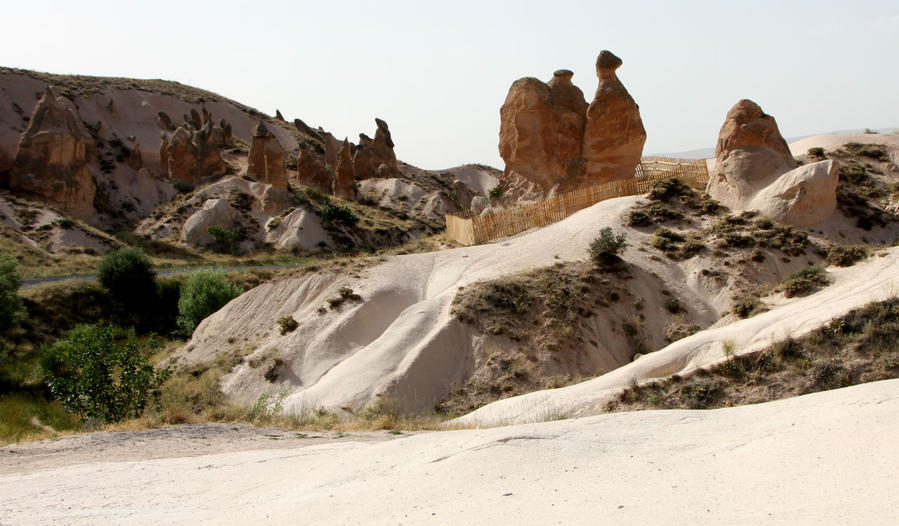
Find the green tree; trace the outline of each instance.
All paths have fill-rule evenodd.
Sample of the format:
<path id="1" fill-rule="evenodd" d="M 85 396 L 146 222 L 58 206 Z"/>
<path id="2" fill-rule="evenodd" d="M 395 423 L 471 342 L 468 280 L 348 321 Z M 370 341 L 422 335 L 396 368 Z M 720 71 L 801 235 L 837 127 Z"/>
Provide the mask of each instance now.
<path id="1" fill-rule="evenodd" d="M 66 409 L 90 419 L 112 422 L 140 415 L 149 401 L 158 396 L 158 388 L 171 372 L 167 369 L 156 371 L 148 362 L 138 348 L 132 331 L 123 338 L 117 337 L 116 330 L 112 325 L 102 323 L 93 325 L 85 324 L 76 326 L 66 337 L 47 348 L 41 362 L 47 384 L 53 396 L 61 402 Z"/>
<path id="2" fill-rule="evenodd" d="M 98 268 L 98 275 L 101 285 L 109 291 L 116 299 L 128 305 L 145 305 L 156 293 L 156 278 L 150 261 L 140 248 L 128 247 L 112 251 L 104 257 Z"/>
<path id="3" fill-rule="evenodd" d="M 7 255 L 0 255 L 0 333 L 2 333 L 18 323 L 24 317 L 24 309 L 22 299 L 17 295 L 20 279 L 16 269 L 17 265 L 16 261 L 11 257 Z"/>
<path id="4" fill-rule="evenodd" d="M 589 255 L 594 262 L 601 265 L 610 265 L 618 262 L 620 255 L 628 245 L 624 234 L 615 235 L 610 227 L 605 227 L 600 232 L 600 236 L 592 241 L 588 250 Z"/>
<path id="5" fill-rule="evenodd" d="M 218 310 L 232 299 L 240 295 L 242 291 L 237 287 L 227 281 L 221 273 L 212 271 L 198 271 L 190 276 L 186 283 L 181 287 L 181 292 L 178 303 L 178 325 L 185 333 L 189 334 L 193 332 L 201 321 Z"/>

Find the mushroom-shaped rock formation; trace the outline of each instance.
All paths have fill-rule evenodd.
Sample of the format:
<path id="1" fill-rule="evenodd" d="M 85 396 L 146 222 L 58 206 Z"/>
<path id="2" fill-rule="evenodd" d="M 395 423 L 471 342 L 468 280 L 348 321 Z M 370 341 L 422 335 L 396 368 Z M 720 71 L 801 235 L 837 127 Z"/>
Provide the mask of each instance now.
<path id="1" fill-rule="evenodd" d="M 640 161 L 646 136 L 638 106 L 617 77 L 616 70 L 622 65 L 622 60 L 607 50 L 602 50 L 597 59 L 596 66 L 599 83 L 594 99 L 587 110 L 582 151 L 586 181 L 595 184 L 634 177 L 636 166 Z"/>
<path id="2" fill-rule="evenodd" d="M 270 132 L 263 122 L 259 121 L 252 131 L 252 139 L 248 161 L 247 174 L 261 182 L 267 183 L 279 188 L 286 189 L 287 181 L 284 150 L 277 138 Z"/>
<path id="3" fill-rule="evenodd" d="M 89 167 L 90 163 L 96 160 L 97 154 L 94 140 L 82 121 L 74 104 L 60 95 L 52 88 L 47 88 L 35 107 L 27 127 L 19 141 L 8 182 L 8 186 L 15 192 L 28 195 L 57 207 L 72 217 L 87 218 L 94 213 L 93 203 L 96 190 Z"/>
<path id="4" fill-rule="evenodd" d="M 774 118 L 764 113 L 757 103 L 744 98 L 734 105 L 728 113 L 720 131 L 716 149 L 716 165 L 715 172 L 708 184 L 707 191 L 715 199 L 727 206 L 736 209 L 742 209 L 758 191 L 772 183 L 776 178 L 798 166 L 779 130 Z"/>

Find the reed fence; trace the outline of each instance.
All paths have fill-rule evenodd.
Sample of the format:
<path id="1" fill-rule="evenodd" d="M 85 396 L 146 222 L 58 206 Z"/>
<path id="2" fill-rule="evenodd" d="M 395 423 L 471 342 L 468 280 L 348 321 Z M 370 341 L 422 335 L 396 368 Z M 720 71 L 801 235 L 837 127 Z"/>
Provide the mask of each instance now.
<path id="1" fill-rule="evenodd" d="M 599 185 L 577 189 L 548 199 L 482 215 L 476 214 L 470 211 L 446 216 L 447 236 L 463 245 L 475 245 L 514 235 L 533 228 L 547 225 L 561 220 L 582 209 L 607 199 L 647 193 L 654 181 L 674 177 L 691 186 L 704 187 L 708 181 L 709 176 L 705 160 L 687 160 L 656 157 L 646 157 L 637 165 L 634 179 L 613 181 Z"/>

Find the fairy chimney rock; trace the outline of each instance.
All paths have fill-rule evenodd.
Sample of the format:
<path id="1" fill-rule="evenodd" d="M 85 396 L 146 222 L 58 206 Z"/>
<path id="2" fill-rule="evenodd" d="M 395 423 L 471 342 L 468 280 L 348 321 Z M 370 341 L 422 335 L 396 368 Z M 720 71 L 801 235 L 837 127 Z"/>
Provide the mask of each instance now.
<path id="1" fill-rule="evenodd" d="M 184 114 L 184 122 L 174 130 L 170 130 L 172 124 L 168 116 L 160 112 L 157 121 L 161 128 L 160 163 L 161 171 L 172 179 L 190 184 L 196 184 L 208 178 L 224 175 L 227 171 L 227 167 L 218 148 L 226 144 L 231 131 L 228 125 L 227 130 L 214 126 L 210 112 L 203 108 L 202 115 L 193 108 L 189 116 Z"/>
<path id="2" fill-rule="evenodd" d="M 573 74 L 570 70 L 560 69 L 555 72 L 553 77 L 547 84 L 533 77 L 522 78 L 512 84 L 500 112 L 501 122 L 499 151 L 506 164 L 504 178 L 514 180 L 521 178 L 545 191 L 564 184 L 567 178 L 578 175 L 587 104 L 582 91 L 570 82 Z"/>
<path id="3" fill-rule="evenodd" d="M 394 150 L 394 143 L 388 126 L 386 122 L 376 117 L 375 121 L 377 128 L 374 139 L 371 145 L 373 157 L 373 165 L 378 167 L 378 176 L 383 177 L 385 173 L 389 176 L 394 175 L 398 170 L 398 165 Z M 388 170 L 385 172 L 379 169 L 381 165 L 386 165 Z"/>
<path id="4" fill-rule="evenodd" d="M 284 150 L 277 138 L 267 128 L 263 121 L 259 121 L 251 132 L 252 137 L 248 161 L 247 174 L 259 181 L 264 182 L 283 189 L 287 189 L 287 180 Z"/>
<path id="5" fill-rule="evenodd" d="M 86 218 L 94 213 L 93 203 L 96 190 L 88 165 L 98 158 L 94 139 L 83 123 L 74 104 L 57 93 L 55 89 L 48 87 L 35 107 L 28 124 L 19 141 L 8 183 L 13 191 L 33 196 L 56 207 L 75 218 Z"/>
<path id="6" fill-rule="evenodd" d="M 636 167 L 640 160 L 646 136 L 638 106 L 627 90 L 617 77 L 616 71 L 622 64 L 622 60 L 607 50 L 603 50 L 599 55 L 596 62 L 596 70 L 599 82 L 593 101 L 587 110 L 582 153 L 584 161 L 585 180 L 597 184 L 634 177 Z"/>
<path id="7" fill-rule="evenodd" d="M 299 154 L 297 162 L 297 180 L 300 184 L 312 187 L 321 192 L 326 193 L 331 193 L 333 188 L 333 177 L 326 167 L 324 163 L 314 155 L 311 147 L 306 142 L 300 142 L 299 147 Z"/>
<path id="8" fill-rule="evenodd" d="M 328 132 L 323 133 L 324 145 L 324 157 L 326 165 L 333 170 L 335 170 L 337 162 L 340 144 L 332 134 Z"/>
<path id="9" fill-rule="evenodd" d="M 721 128 L 716 146 L 716 165 L 715 172 L 708 183 L 707 190 L 712 197 L 733 208 L 739 208 L 758 191 L 772 183 L 775 179 L 798 166 L 792 155 L 786 142 L 780 133 L 774 117 L 765 113 L 757 103 L 747 99 L 743 99 L 736 103 L 729 111 Z"/>
<path id="10" fill-rule="evenodd" d="M 349 142 L 345 138 L 339 151 L 332 193 L 337 196 L 346 199 L 355 199 L 355 184 L 352 152 L 352 148 Z"/>

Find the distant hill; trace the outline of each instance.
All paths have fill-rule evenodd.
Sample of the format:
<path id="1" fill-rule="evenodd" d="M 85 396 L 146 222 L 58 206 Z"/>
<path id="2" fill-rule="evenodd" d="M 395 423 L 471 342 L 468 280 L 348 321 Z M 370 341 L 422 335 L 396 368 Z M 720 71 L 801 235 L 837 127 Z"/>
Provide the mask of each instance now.
<path id="1" fill-rule="evenodd" d="M 646 155 L 669 157 L 684 159 L 699 159 L 710 158 L 714 156 L 714 146 L 710 147 L 678 152 L 652 153 Z M 817 135 L 859 134 L 864 133 L 867 129 L 853 129 L 849 130 L 842 130 L 816 134 L 810 134 L 801 136 L 789 137 L 784 140 L 789 144 L 805 138 Z M 888 128 L 876 128 L 872 130 L 882 134 L 891 134 L 899 131 L 899 128 L 893 127 Z"/>

